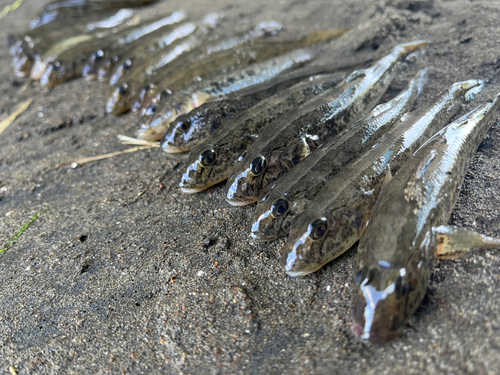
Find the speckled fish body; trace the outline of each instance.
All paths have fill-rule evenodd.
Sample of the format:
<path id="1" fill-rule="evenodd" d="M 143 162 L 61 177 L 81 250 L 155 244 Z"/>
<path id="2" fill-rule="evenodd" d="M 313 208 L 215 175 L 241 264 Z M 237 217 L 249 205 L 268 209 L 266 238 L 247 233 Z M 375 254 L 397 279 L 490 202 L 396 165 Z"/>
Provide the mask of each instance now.
<path id="1" fill-rule="evenodd" d="M 130 46 L 136 40 L 164 26 L 179 22 L 186 17 L 186 13 L 182 11 L 177 11 L 165 17 L 162 17 L 152 22 L 148 22 L 132 27 L 109 36 L 105 39 L 99 38 L 94 38 L 83 44 L 72 48 L 61 54 L 51 62 L 47 66 L 40 81 L 42 85 L 52 86 L 82 76 L 85 68 L 88 72 L 92 71 L 95 63 L 115 49 L 120 48 L 126 45 Z"/>
<path id="2" fill-rule="evenodd" d="M 140 47 L 132 51 L 125 53 L 123 57 L 116 62 L 115 66 L 107 76 L 111 85 L 115 85 L 124 80 L 126 75 L 137 75 L 145 77 L 154 73 L 163 66 L 167 64 L 180 54 L 198 46 L 203 42 L 218 25 L 221 17 L 216 13 L 210 13 L 199 22 L 187 22 L 180 25 L 169 35 L 168 35 L 153 46 Z M 187 39 L 189 43 L 185 43 Z"/>
<path id="3" fill-rule="evenodd" d="M 156 0 L 60 0 L 58 1 L 53 1 L 44 6 L 44 11 L 50 11 L 58 9 L 78 7 L 84 7 L 89 6 L 93 10 L 97 11 L 102 10 L 117 8 L 121 8 L 142 6 L 158 1 Z"/>
<path id="4" fill-rule="evenodd" d="M 416 149 L 447 124 L 449 120 L 462 106 L 465 100 L 471 98 L 473 94 L 482 88 L 482 81 L 471 80 L 454 84 L 432 103 L 403 116 L 393 128 L 381 137 L 375 146 L 346 166 L 323 187 L 305 211 L 298 215 L 291 225 L 289 240 L 281 262 L 288 274 L 292 276 L 301 276 L 315 271 L 347 251 L 359 238 L 364 230 L 382 187 L 393 173 L 400 169 Z"/>
<path id="5" fill-rule="evenodd" d="M 88 79 L 104 78 L 110 71 L 122 56 L 128 54 L 132 56 L 136 53 L 150 55 L 168 46 L 174 41 L 185 37 L 191 34 L 197 27 L 193 24 L 179 24 L 179 22 L 184 21 L 187 16 L 186 12 L 176 12 L 171 16 L 175 17 L 169 23 L 163 24 L 154 23 L 146 26 L 145 28 L 134 33 L 134 37 L 119 41 L 115 44 L 111 45 L 106 48 L 100 48 L 90 55 L 83 69 L 83 75 Z"/>
<path id="6" fill-rule="evenodd" d="M 123 9 L 108 17 L 98 16 L 76 20 L 61 21 L 56 24 L 50 24 L 26 33 L 18 38 L 12 37 L 15 41 L 10 46 L 10 53 L 14 57 L 12 63 L 15 75 L 23 77 L 29 75 L 35 61 L 41 60 L 41 55 L 52 46 L 65 39 L 81 34 L 96 32 L 105 32 L 124 23 L 131 18 L 134 14 L 133 10 Z"/>
<path id="7" fill-rule="evenodd" d="M 336 138 L 324 145 L 276 182 L 267 193 L 263 195 L 259 201 L 250 225 L 250 231 L 251 237 L 258 241 L 271 241 L 288 233 L 292 222 L 297 215 L 304 211 L 325 184 L 346 165 L 357 157 L 363 152 L 374 145 L 381 135 L 388 131 L 404 114 L 412 110 L 416 104 L 417 99 L 425 84 L 427 68 L 417 74 L 404 91 L 390 101 L 379 105 L 366 116 L 349 127 Z"/>
<path id="8" fill-rule="evenodd" d="M 356 72 L 337 88 L 321 95 L 306 103 L 301 110 L 304 114 L 297 117 L 293 112 L 281 118 L 266 129 L 245 155 L 242 162 L 238 164 L 227 182 L 226 189 L 227 193 L 226 198 L 229 203 L 236 206 L 246 205 L 257 201 L 265 189 L 323 144 L 363 116 L 374 107 L 388 88 L 395 76 L 396 71 L 402 61 L 409 55 L 425 47 L 429 42 L 417 41 L 395 47 L 391 53 L 377 62 L 373 67 Z"/>
<path id="9" fill-rule="evenodd" d="M 19 56 L 22 53 L 29 53 L 37 49 L 43 50 L 55 42 L 68 37 L 98 29 L 103 29 L 115 27 L 129 19 L 134 15 L 134 11 L 129 9 L 123 9 L 110 15 L 97 14 L 79 19 L 62 20 L 56 23 L 45 25 L 34 30 L 30 30 L 18 36 L 12 35 L 8 38 L 9 44 L 10 52 L 13 57 Z"/>
<path id="10" fill-rule="evenodd" d="M 236 161 L 259 136 L 263 129 L 275 120 L 315 96 L 325 92 L 335 86 L 345 78 L 345 74 L 340 72 L 328 75 L 315 77 L 309 81 L 299 83 L 287 90 L 272 96 L 260 102 L 250 109 L 226 122 L 224 126 L 210 135 L 206 141 L 193 149 L 190 154 L 180 185 L 182 191 L 188 193 L 195 193 L 206 189 L 228 178 Z"/>
<path id="11" fill-rule="evenodd" d="M 342 70 L 341 67 L 334 68 L 328 67 L 305 67 L 285 74 L 281 74 L 274 79 L 259 85 L 255 85 L 245 89 L 226 95 L 213 98 L 190 112 L 177 118 L 170 126 L 162 141 L 163 150 L 170 153 L 178 153 L 190 151 L 197 145 L 202 143 L 212 133 L 216 130 L 226 121 L 232 118 L 263 100 L 293 86 L 299 82 L 308 80 L 315 76 L 329 74 Z"/>
<path id="12" fill-rule="evenodd" d="M 69 19 L 76 19 L 99 13 L 103 14 L 108 13 L 116 9 L 132 7 L 137 7 L 149 4 L 155 1 L 82 1 L 72 0 L 70 1 L 54 2 L 47 4 L 42 12 L 30 22 L 30 26 L 32 29 L 39 28 L 46 25 L 55 24 L 62 20 Z"/>
<path id="13" fill-rule="evenodd" d="M 455 121 L 438 133 L 422 146 L 384 189 L 370 219 L 370 223 L 360 241 L 355 267 L 356 287 L 354 298 L 354 309 L 353 332 L 363 340 L 378 343 L 387 342 L 400 335 L 409 318 L 413 315 L 424 296 L 439 248 L 443 245 L 438 236 L 443 234 L 443 228 L 436 232 L 438 226 L 446 224 L 458 197 L 459 189 L 471 160 L 488 130 L 497 119 L 500 108 L 500 93 L 466 115 Z M 481 242 L 463 247 L 482 247 Z M 452 238 L 454 233 L 444 233 Z M 457 241 L 456 247 L 462 245 Z"/>
<path id="14" fill-rule="evenodd" d="M 126 74 L 131 71 L 134 67 L 139 65 L 150 58 L 155 54 L 170 47 L 176 41 L 182 40 L 192 34 L 199 28 L 195 23 L 189 22 L 177 26 L 171 29 L 160 30 L 145 41 L 140 39 L 132 49 L 124 48 L 118 51 L 113 52 L 112 56 L 102 63 L 96 68 L 97 72 L 96 78 L 102 81 L 109 81 L 110 84 L 114 85 Z"/>
<path id="15" fill-rule="evenodd" d="M 215 56 L 227 55 L 229 50 L 246 44 L 251 45 L 253 41 L 266 35 L 272 34 L 280 30 L 282 26 L 276 22 L 272 21 L 270 22 L 262 23 L 250 31 L 228 38 L 222 38 L 209 43 L 200 44 L 200 38 L 195 36 L 189 37 L 180 41 L 180 43 L 173 43 L 172 48 L 160 52 L 152 57 L 151 61 L 134 69 L 134 72 L 126 76 L 118 81 L 115 88 L 112 89 L 106 106 L 106 112 L 118 115 L 126 112 L 131 109 L 133 100 L 143 88 L 147 89 L 152 82 L 175 71 L 184 69 L 196 62 L 205 58 Z"/>
<path id="16" fill-rule="evenodd" d="M 149 127 L 141 129 L 138 135 L 140 139 L 151 140 L 161 140 L 167 131 L 171 123 L 180 115 L 188 113 L 194 108 L 202 104 L 206 101 L 219 95 L 223 95 L 254 85 L 262 83 L 277 76 L 277 75 L 286 71 L 294 69 L 312 60 L 315 54 L 311 49 L 299 49 L 269 60 L 254 64 L 249 67 L 232 71 L 232 72 L 217 76 L 212 80 L 206 80 L 194 85 L 189 86 L 170 97 L 166 98 L 157 116 L 151 123 Z M 194 94 L 195 100 L 192 100 Z"/>
<path id="17" fill-rule="evenodd" d="M 336 38 L 345 33 L 348 29 L 335 29 L 323 31 L 315 32 L 308 36 L 299 40 L 285 41 L 271 41 L 257 40 L 250 46 L 233 50 L 219 60 L 217 57 L 207 59 L 175 71 L 163 76 L 154 82 L 148 85 L 149 88 L 139 95 L 133 105 L 132 109 L 144 111 L 150 104 L 159 101 L 161 93 L 165 90 L 169 92 L 174 92 L 187 85 L 200 80 L 213 78 L 220 74 L 284 54 L 302 47 Z"/>
<path id="18" fill-rule="evenodd" d="M 102 40 L 107 37 L 124 31 L 137 26 L 142 22 L 146 22 L 152 19 L 155 14 L 150 10 L 146 10 L 136 12 L 130 17 L 125 17 L 126 13 L 124 13 L 115 21 L 116 25 L 109 27 L 113 21 L 100 23 L 95 22 L 88 25 L 91 28 L 90 31 L 68 37 L 58 41 L 47 49 L 35 60 L 31 74 L 31 78 L 38 81 L 42 76 L 48 64 L 56 60 L 63 53 L 77 46 L 81 43 L 90 43 L 94 40 Z"/>

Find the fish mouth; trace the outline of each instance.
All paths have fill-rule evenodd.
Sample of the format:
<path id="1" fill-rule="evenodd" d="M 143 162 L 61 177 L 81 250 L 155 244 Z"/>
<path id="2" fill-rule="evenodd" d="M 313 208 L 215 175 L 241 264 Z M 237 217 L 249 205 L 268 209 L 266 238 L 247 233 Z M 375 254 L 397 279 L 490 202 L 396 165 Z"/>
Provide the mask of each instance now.
<path id="1" fill-rule="evenodd" d="M 257 202 L 259 198 L 257 197 L 239 197 L 238 200 L 234 200 L 227 197 L 226 196 L 226 200 L 230 205 L 239 207 L 240 206 L 244 206 Z"/>
<path id="2" fill-rule="evenodd" d="M 180 187 L 181 191 L 188 194 L 197 193 L 206 190 L 211 187 L 224 181 L 228 178 L 224 177 L 214 181 L 207 185 L 203 186 L 187 187 L 183 187 L 181 182 Z"/>
<path id="3" fill-rule="evenodd" d="M 363 333 L 363 328 L 354 318 L 351 323 L 351 329 L 355 336 L 359 339 L 363 341 L 367 341 L 365 339 L 361 338 L 361 337 Z"/>
<path id="4" fill-rule="evenodd" d="M 280 236 L 272 235 L 266 235 L 255 232 L 250 232 L 250 237 L 257 242 L 270 242 L 280 238 Z"/>
<path id="5" fill-rule="evenodd" d="M 305 276 L 312 272 L 300 271 L 286 271 L 286 274 L 292 277 L 293 277 Z"/>
<path id="6" fill-rule="evenodd" d="M 184 193 L 186 193 L 191 194 L 200 192 L 206 189 L 198 188 L 188 188 L 180 187 L 180 190 Z"/>

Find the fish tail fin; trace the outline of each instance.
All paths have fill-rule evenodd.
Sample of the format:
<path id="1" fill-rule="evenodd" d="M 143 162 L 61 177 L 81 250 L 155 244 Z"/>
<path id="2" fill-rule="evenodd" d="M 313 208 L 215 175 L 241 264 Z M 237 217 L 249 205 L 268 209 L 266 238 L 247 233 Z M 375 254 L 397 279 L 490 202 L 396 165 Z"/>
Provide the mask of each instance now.
<path id="1" fill-rule="evenodd" d="M 442 226 L 433 228 L 433 232 L 436 237 L 438 246 L 438 256 L 442 257 L 451 258 L 458 253 L 460 253 L 472 249 L 478 249 L 482 250 L 500 248 L 500 238 L 495 238 L 480 234 L 464 228 L 453 226 Z"/>
<path id="2" fill-rule="evenodd" d="M 427 45 L 431 43 L 430 41 L 422 40 L 416 40 L 418 41 L 414 41 L 396 46 L 395 49 L 402 59 L 406 58 L 410 55 L 416 52 L 423 50 Z"/>
<path id="3" fill-rule="evenodd" d="M 481 80 L 479 82 L 478 80 L 478 85 L 470 89 L 466 92 L 464 96 L 466 101 L 470 101 L 474 99 L 477 94 L 482 91 L 482 89 L 486 86 L 485 81 Z"/>
<path id="4" fill-rule="evenodd" d="M 351 29 L 347 28 L 343 28 L 345 29 L 333 29 L 314 32 L 308 36 L 304 40 L 304 45 L 309 45 L 321 42 L 325 42 L 336 38 L 344 34 Z"/>

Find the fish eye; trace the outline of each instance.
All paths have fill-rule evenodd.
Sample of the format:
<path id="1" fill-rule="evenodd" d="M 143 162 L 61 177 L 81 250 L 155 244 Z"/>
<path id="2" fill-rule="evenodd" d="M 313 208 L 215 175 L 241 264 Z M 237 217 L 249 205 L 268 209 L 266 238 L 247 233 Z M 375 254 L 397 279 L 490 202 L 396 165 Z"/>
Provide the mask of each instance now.
<path id="1" fill-rule="evenodd" d="M 173 93 L 171 92 L 173 91 L 168 90 L 164 90 L 160 93 L 159 98 L 161 100 L 162 100 L 166 98 Z"/>
<path id="2" fill-rule="evenodd" d="M 262 156 L 260 156 L 256 158 L 251 162 L 250 169 L 251 171 L 254 176 L 258 176 L 263 173 L 266 169 L 267 167 L 267 163 L 266 159 Z"/>
<path id="3" fill-rule="evenodd" d="M 407 294 L 408 294 L 409 290 L 410 290 L 410 286 L 409 283 L 405 283 L 403 286 L 401 293 L 402 298 L 403 297 Z"/>
<path id="4" fill-rule="evenodd" d="M 178 125 L 178 130 L 182 132 L 183 133 L 187 132 L 190 128 L 191 124 L 191 120 L 190 119 L 186 119 L 186 120 L 180 122 L 179 127 Z"/>
<path id="5" fill-rule="evenodd" d="M 60 67 L 61 64 L 58 62 L 54 62 L 56 63 L 50 64 L 52 65 L 52 69 L 55 71 L 58 71 Z"/>
<path id="6" fill-rule="evenodd" d="M 364 279 L 363 275 L 364 273 L 364 269 L 361 269 L 357 272 L 355 280 L 357 286 L 361 285 L 361 284 Z"/>
<path id="7" fill-rule="evenodd" d="M 289 206 L 289 204 L 287 200 L 283 199 L 278 199 L 272 204 L 271 211 L 274 217 L 280 217 L 286 214 L 288 210 Z"/>
<path id="8" fill-rule="evenodd" d="M 153 115 L 157 112 L 157 107 L 156 105 L 152 105 L 148 107 L 146 111 L 146 115 L 150 116 Z"/>
<path id="9" fill-rule="evenodd" d="M 320 218 L 315 220 L 310 225 L 310 237 L 314 240 L 318 240 L 322 238 L 327 233 L 328 227 L 328 223 L 326 219 L 324 218 Z"/>
<path id="10" fill-rule="evenodd" d="M 97 60 L 101 59 L 104 55 L 104 52 L 101 50 L 99 50 L 95 52 L 94 57 Z"/>
<path id="11" fill-rule="evenodd" d="M 125 61 L 122 66 L 123 66 L 124 69 L 127 70 L 131 68 L 132 63 L 133 62 L 129 59 Z"/>
<path id="12" fill-rule="evenodd" d="M 408 282 L 403 283 L 403 279 L 401 276 L 397 276 L 394 282 L 395 286 L 395 290 L 396 296 L 399 299 L 405 296 L 409 292 L 410 288 L 410 286 Z"/>
<path id="13" fill-rule="evenodd" d="M 217 155 L 215 151 L 211 149 L 210 149 L 203 152 L 200 157 L 200 162 L 203 167 L 208 167 L 212 165 L 216 160 Z"/>
<path id="14" fill-rule="evenodd" d="M 119 88 L 119 94 L 121 95 L 125 95 L 128 91 L 128 85 L 126 84 L 122 84 Z"/>

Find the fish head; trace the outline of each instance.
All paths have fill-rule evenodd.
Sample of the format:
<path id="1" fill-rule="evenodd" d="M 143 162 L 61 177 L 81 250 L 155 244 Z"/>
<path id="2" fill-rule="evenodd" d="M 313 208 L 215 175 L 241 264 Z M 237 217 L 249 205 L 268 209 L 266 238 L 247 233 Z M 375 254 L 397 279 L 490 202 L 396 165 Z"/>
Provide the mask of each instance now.
<path id="1" fill-rule="evenodd" d="M 232 206 L 244 206 L 256 202 L 262 193 L 263 189 L 267 184 L 267 178 L 269 170 L 269 158 L 257 152 L 248 152 L 239 158 L 235 164 L 233 172 L 229 178 L 226 187 L 226 199 Z"/>
<path id="2" fill-rule="evenodd" d="M 226 179 L 231 166 L 228 160 L 227 155 L 224 149 L 205 142 L 192 150 L 188 160 L 186 169 L 181 179 L 180 186 L 181 190 L 186 193 L 193 193 L 202 191 Z"/>
<path id="3" fill-rule="evenodd" d="M 161 140 L 163 146 L 165 143 L 165 133 L 174 119 L 177 117 L 176 109 L 168 103 L 152 103 L 147 109 L 141 119 L 141 126 L 138 132 L 138 138 L 150 141 L 157 141 Z M 172 151 L 167 151 L 164 146 L 164 151 L 172 153 Z M 188 151 L 180 150 L 177 153 Z"/>
<path id="4" fill-rule="evenodd" d="M 94 52 L 90 54 L 87 60 L 83 69 L 83 76 L 87 76 L 92 77 L 97 75 L 98 71 L 101 66 L 105 66 L 109 61 L 108 57 L 105 50 L 99 49 Z"/>
<path id="5" fill-rule="evenodd" d="M 149 83 L 140 89 L 132 102 L 131 107 L 134 112 L 141 110 L 142 114 L 151 104 L 157 103 L 161 100 L 166 99 L 172 92 L 167 90 L 158 92 L 158 86 L 152 83 Z"/>
<path id="6" fill-rule="evenodd" d="M 101 81 L 106 79 L 106 78 L 110 73 L 117 62 L 118 62 L 119 58 L 117 55 L 113 54 L 101 60 L 97 65 L 96 63 L 93 73 L 93 75 L 95 75 L 97 79 L 101 80 Z"/>
<path id="7" fill-rule="evenodd" d="M 27 54 L 21 54 L 20 56 L 16 57 L 12 60 L 13 69 L 16 76 L 21 77 L 29 76 L 31 70 L 34 63 L 34 60 L 32 56 Z"/>
<path id="8" fill-rule="evenodd" d="M 73 63 L 64 63 L 57 61 L 55 61 L 48 64 L 40 80 L 41 85 L 50 87 L 61 83 L 65 82 L 72 73 L 74 69 Z"/>
<path id="9" fill-rule="evenodd" d="M 468 101 L 472 100 L 475 96 L 477 94 L 483 89 L 485 85 L 485 81 L 481 80 L 476 80 L 472 79 L 474 80 L 469 80 L 455 83 L 448 89 L 451 95 L 458 100 L 463 100 Z"/>
<path id="10" fill-rule="evenodd" d="M 165 151 L 170 153 L 183 152 L 189 151 L 202 142 L 214 131 L 218 128 L 219 122 L 213 122 L 214 117 L 212 114 L 217 107 L 210 103 L 205 104 L 192 110 L 185 114 L 178 117 L 170 126 L 164 138 L 162 146 Z"/>
<path id="11" fill-rule="evenodd" d="M 309 211 L 305 211 L 300 215 L 296 217 L 291 226 L 289 238 L 283 255 L 280 262 L 289 276 L 303 276 L 318 270 L 328 262 L 326 254 L 330 254 L 332 249 L 335 245 L 337 228 L 341 223 L 332 219 L 331 215 L 327 215 L 320 211 Z"/>
<path id="12" fill-rule="evenodd" d="M 110 78 L 109 82 L 111 85 L 115 85 L 118 81 L 132 69 L 133 64 L 133 60 L 131 59 L 127 59 L 121 64 L 115 67 L 110 76 Z"/>
<path id="13" fill-rule="evenodd" d="M 289 215 L 292 203 L 285 194 L 276 193 L 275 194 L 272 189 L 259 199 L 255 212 L 250 223 L 250 235 L 254 240 L 265 242 L 274 240 L 286 234 L 290 228 L 292 215 Z"/>
<path id="14" fill-rule="evenodd" d="M 425 293 L 427 282 L 424 275 L 415 264 L 411 261 L 405 265 L 383 260 L 380 260 L 370 266 L 358 263 L 355 270 L 355 286 L 353 312 L 353 318 L 351 327 L 354 334 L 362 340 L 371 343 L 379 344 L 391 341 L 401 334 L 409 319 L 413 315 L 420 303 Z"/>
<path id="15" fill-rule="evenodd" d="M 117 115 L 127 112 L 131 109 L 130 102 L 134 92 L 132 86 L 125 82 L 122 82 L 119 86 L 112 88 L 111 92 L 108 99 L 106 106 L 106 112 L 111 113 Z"/>

